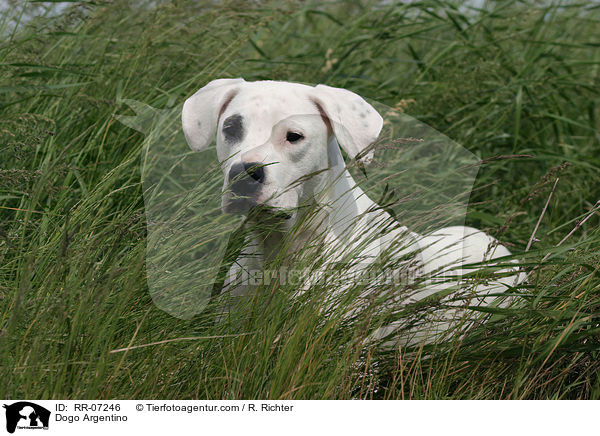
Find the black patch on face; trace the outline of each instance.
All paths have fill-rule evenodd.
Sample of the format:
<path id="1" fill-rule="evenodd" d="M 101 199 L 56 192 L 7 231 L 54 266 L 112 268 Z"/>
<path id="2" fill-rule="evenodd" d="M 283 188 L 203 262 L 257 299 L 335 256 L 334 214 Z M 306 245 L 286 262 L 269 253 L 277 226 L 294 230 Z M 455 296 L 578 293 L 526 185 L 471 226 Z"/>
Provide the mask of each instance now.
<path id="1" fill-rule="evenodd" d="M 243 138 L 244 134 L 243 121 L 242 116 L 238 114 L 234 114 L 225 119 L 223 123 L 223 131 L 226 141 L 231 143 L 240 142 Z"/>

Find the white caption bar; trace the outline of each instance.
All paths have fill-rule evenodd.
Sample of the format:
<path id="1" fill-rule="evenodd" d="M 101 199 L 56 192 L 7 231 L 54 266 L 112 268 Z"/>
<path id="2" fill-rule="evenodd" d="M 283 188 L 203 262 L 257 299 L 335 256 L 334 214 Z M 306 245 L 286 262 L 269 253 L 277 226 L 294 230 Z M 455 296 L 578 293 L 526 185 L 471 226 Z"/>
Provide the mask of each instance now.
<path id="1" fill-rule="evenodd" d="M 324 435 L 348 434 L 371 435 L 384 431 L 393 434 L 461 435 L 554 434 L 597 434 L 596 414 L 599 404 L 595 401 L 383 401 L 202 401 L 137 400 L 115 401 L 88 401 L 4 400 L 3 431 L 21 436 L 37 435 L 141 435 L 186 434 L 192 431 L 196 434 L 285 435 L 295 434 Z"/>

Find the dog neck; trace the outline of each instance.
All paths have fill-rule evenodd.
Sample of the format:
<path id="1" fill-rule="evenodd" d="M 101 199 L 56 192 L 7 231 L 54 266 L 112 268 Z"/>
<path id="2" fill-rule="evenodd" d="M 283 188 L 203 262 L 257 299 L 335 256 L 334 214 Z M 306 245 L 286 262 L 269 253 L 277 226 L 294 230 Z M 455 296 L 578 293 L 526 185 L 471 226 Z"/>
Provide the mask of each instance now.
<path id="1" fill-rule="evenodd" d="M 328 144 L 329 167 L 327 185 L 323 189 L 323 193 L 324 207 L 328 209 L 328 226 L 330 230 L 336 238 L 342 240 L 348 237 L 359 224 L 361 220 L 374 205 L 373 201 L 360 189 L 348 170 L 342 156 L 338 142 L 334 136 Z"/>
<path id="2" fill-rule="evenodd" d="M 291 263 L 293 255 L 300 251 L 306 254 L 311 246 L 318 250 L 319 240 L 315 236 L 327 234 L 328 215 L 314 201 L 311 205 L 306 205 L 298 210 L 293 220 L 274 219 L 270 220 L 261 220 L 260 227 L 253 223 L 253 239 L 256 246 L 256 250 L 266 265 L 278 260 L 282 261 L 284 265 Z"/>
<path id="3" fill-rule="evenodd" d="M 325 240 L 342 242 L 356 234 L 356 227 L 369 217 L 369 211 L 374 204 L 359 187 L 347 169 L 337 141 L 334 137 L 328 143 L 328 160 L 329 166 L 322 181 L 316 188 L 316 192 L 310 193 L 311 202 L 298 209 L 294 221 L 272 221 L 265 231 L 255 232 L 255 240 L 257 248 L 265 263 L 270 263 L 280 256 L 284 260 L 297 252 L 310 246 L 317 250 Z M 320 236 L 325 237 L 322 241 Z"/>

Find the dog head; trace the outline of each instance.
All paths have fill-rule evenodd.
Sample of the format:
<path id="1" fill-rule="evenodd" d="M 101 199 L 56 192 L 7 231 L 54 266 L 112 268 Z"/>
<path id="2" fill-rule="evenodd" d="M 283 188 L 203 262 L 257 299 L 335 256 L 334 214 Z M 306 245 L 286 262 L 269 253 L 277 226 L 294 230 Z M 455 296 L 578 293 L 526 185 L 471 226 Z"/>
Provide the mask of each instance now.
<path id="1" fill-rule="evenodd" d="M 247 82 L 239 78 L 214 80 L 185 101 L 182 112 L 183 131 L 190 147 L 198 151 L 207 147 L 216 136 L 217 156 L 224 172 L 222 207 L 224 212 L 246 214 L 253 209 L 285 211 L 284 215 L 291 217 L 298 206 L 313 197 L 326 178 L 327 169 L 342 162 L 340 152 L 330 146 L 333 136 L 350 158 L 370 159 L 373 154 L 366 149 L 378 136 L 384 121 L 374 108 L 358 95 L 344 89 L 320 85 L 314 87 L 295 83 L 269 81 Z"/>

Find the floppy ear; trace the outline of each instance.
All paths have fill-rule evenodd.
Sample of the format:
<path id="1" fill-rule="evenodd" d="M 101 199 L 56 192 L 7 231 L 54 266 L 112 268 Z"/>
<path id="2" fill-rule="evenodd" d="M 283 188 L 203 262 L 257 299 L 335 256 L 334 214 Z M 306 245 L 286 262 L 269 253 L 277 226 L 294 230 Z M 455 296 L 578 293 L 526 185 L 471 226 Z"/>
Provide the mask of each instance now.
<path id="1" fill-rule="evenodd" d="M 216 133 L 217 124 L 219 117 L 236 94 L 241 83 L 246 82 L 241 78 L 233 79 L 221 79 L 213 80 L 186 100 L 183 106 L 182 113 L 182 125 L 185 137 L 188 144 L 193 150 L 199 151 L 204 149 L 210 144 Z"/>
<path id="2" fill-rule="evenodd" d="M 313 100 L 317 105 L 322 114 L 329 120 L 332 129 L 342 149 L 353 159 L 360 155 L 361 160 L 367 163 L 371 161 L 374 154 L 373 150 L 364 153 L 368 146 L 376 140 L 382 128 L 383 120 L 378 112 L 360 96 L 348 90 L 321 85 L 314 87 Z"/>

